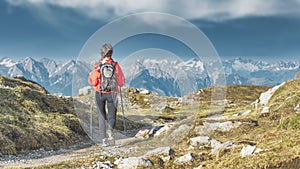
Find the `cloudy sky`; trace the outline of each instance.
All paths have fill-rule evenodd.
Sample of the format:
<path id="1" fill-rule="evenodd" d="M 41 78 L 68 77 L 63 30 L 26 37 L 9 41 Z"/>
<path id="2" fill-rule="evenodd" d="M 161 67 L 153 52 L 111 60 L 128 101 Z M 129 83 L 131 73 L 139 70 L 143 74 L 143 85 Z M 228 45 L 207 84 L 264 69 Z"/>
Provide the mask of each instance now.
<path id="1" fill-rule="evenodd" d="M 277 0 L 200 0 L 117 0 L 113 1 L 95 0 L 5 0 L 0 2 L 0 58 L 5 57 L 9 57 L 17 60 L 24 57 L 40 58 L 45 57 L 57 59 L 76 59 L 87 40 L 99 29 L 105 25 L 121 17 L 139 12 L 160 12 L 167 13 L 178 16 L 187 20 L 198 27 L 209 39 L 222 59 L 237 57 L 251 58 L 263 60 L 300 60 L 300 0 L 289 0 L 285 1 Z M 170 46 L 157 43 L 163 41 L 168 42 L 168 39 L 144 36 L 140 36 L 124 42 L 118 46 L 119 50 L 123 52 L 122 55 L 127 55 L 134 51 L 132 50 L 124 51 L 130 47 L 129 43 L 141 46 L 138 50 L 144 48 L 157 48 L 161 45 L 166 51 Z M 166 44 L 176 44 L 174 41 Z M 123 28 L 118 28 L 121 32 Z"/>

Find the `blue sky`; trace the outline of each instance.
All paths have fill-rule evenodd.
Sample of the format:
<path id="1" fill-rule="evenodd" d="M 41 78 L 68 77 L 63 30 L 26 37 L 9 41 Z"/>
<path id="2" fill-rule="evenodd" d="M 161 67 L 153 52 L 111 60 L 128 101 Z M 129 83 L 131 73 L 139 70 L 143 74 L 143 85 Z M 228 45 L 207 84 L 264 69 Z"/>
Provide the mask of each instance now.
<path id="1" fill-rule="evenodd" d="M 285 1 L 275 0 L 270 1 L 252 0 L 205 0 L 201 1 L 193 0 L 178 0 L 175 2 L 171 0 L 141 0 L 137 1 L 131 0 L 113 1 L 95 0 L 85 1 L 75 0 L 71 1 L 67 0 L 6 0 L 0 2 L 0 58 L 5 57 L 9 57 L 17 60 L 24 57 L 40 58 L 44 57 L 56 59 L 76 59 L 79 53 L 89 37 L 99 29 L 108 23 L 120 17 L 137 12 L 145 12 L 149 11 L 169 13 L 186 19 L 202 30 L 212 43 L 222 59 L 237 57 L 253 58 L 263 60 L 300 60 L 300 0 L 294 0 Z M 128 39 L 116 46 L 116 52 L 122 55 L 128 55 L 138 49 L 160 47 L 166 50 L 171 50 L 170 46 L 174 46 L 181 44 L 169 38 L 154 36 L 149 38 L 149 35 L 143 35 Z M 175 47 L 177 53 L 180 55 L 184 53 L 184 49 Z M 132 46 L 139 47 L 133 50 Z"/>

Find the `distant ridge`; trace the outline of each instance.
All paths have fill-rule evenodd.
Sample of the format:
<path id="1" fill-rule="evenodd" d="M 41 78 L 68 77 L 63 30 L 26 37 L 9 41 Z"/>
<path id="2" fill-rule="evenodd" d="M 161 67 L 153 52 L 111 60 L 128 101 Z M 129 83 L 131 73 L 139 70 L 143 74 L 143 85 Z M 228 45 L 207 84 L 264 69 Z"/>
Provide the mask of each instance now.
<path id="1" fill-rule="evenodd" d="M 194 58 L 186 61 L 159 59 L 154 59 L 149 58 L 142 60 L 138 60 L 128 63 L 120 63 L 126 78 L 126 87 L 144 88 L 161 95 L 172 96 L 183 96 L 198 89 L 211 86 L 211 78 L 218 78 L 217 72 L 211 77 L 208 76 L 205 64 L 199 60 Z M 0 74 L 7 77 L 11 77 L 22 76 L 29 80 L 35 81 L 40 84 L 51 93 L 58 95 L 72 96 L 72 79 L 74 74 L 82 79 L 75 85 L 79 85 L 73 93 L 76 95 L 79 89 L 88 86 L 87 80 L 88 74 L 92 68 L 92 64 L 81 61 L 67 60 L 69 61 L 57 61 L 46 58 L 38 60 L 27 57 L 18 61 L 14 61 L 9 58 L 2 58 L 0 61 Z M 268 86 L 274 86 L 288 80 L 294 79 L 295 74 L 300 71 L 300 63 L 295 61 L 293 62 L 286 62 L 280 61 L 272 64 L 262 61 L 257 61 L 249 59 L 235 58 L 237 59 L 226 60 L 222 62 L 227 84 L 248 84 Z"/>

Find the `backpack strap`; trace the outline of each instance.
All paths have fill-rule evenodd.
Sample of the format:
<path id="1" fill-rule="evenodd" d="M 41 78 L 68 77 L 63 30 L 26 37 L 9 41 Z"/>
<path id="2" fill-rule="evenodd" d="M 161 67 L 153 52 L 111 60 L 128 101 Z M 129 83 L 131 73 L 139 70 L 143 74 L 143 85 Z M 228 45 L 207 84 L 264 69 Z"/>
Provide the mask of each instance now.
<path id="1" fill-rule="evenodd" d="M 114 61 L 110 63 L 114 68 L 117 63 L 117 62 Z M 108 63 L 101 64 L 103 63 L 99 63 L 99 68 L 102 68 L 100 67 L 104 65 Z"/>
<path id="2" fill-rule="evenodd" d="M 118 63 L 114 61 L 111 63 L 114 68 L 116 67 L 114 66 Z"/>

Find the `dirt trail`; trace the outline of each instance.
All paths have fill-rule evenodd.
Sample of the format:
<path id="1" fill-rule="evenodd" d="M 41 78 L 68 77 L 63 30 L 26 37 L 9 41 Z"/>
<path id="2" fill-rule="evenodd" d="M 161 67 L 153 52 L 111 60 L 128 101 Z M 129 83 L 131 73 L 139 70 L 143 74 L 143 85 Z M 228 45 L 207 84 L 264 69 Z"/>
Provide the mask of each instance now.
<path id="1" fill-rule="evenodd" d="M 92 157 L 98 155 L 115 156 L 126 157 L 135 156 L 139 156 L 143 155 L 147 152 L 155 148 L 163 146 L 172 146 L 170 142 L 163 142 L 163 138 L 168 135 L 162 135 L 162 137 L 141 138 L 137 138 L 133 136 L 124 138 L 124 137 L 116 141 L 116 146 L 103 148 L 99 145 L 92 145 L 89 143 L 85 143 L 79 146 L 64 150 L 52 151 L 48 152 L 44 150 L 32 153 L 28 155 L 22 156 L 12 156 L 4 158 L 0 158 L 0 168 L 15 167 L 33 167 L 50 164 L 56 164 L 64 161 L 68 161 L 83 158 Z M 163 123 L 166 125 L 173 123 L 173 129 L 177 129 L 179 125 L 186 124 L 192 124 L 193 120 L 192 116 L 188 118 L 178 119 L 178 121 Z"/>
<path id="2" fill-rule="evenodd" d="M 73 160 L 81 158 L 85 158 L 94 156 L 99 155 L 110 155 L 108 156 L 115 155 L 113 156 L 118 155 L 127 156 L 134 153 L 138 147 L 135 147 L 131 146 L 130 149 L 127 145 L 132 143 L 130 142 L 135 141 L 138 139 L 134 138 L 125 138 L 127 139 L 117 140 L 116 142 L 116 146 L 112 147 L 101 148 L 101 146 L 99 145 L 91 145 L 87 147 L 78 149 L 73 148 L 66 150 L 62 150 L 54 152 L 55 151 L 51 151 L 51 153 L 44 151 L 40 153 L 35 153 L 33 156 L 32 154 L 24 156 L 11 156 L 6 158 L 0 159 L 0 168 L 15 167 L 32 167 L 49 164 L 54 164 L 65 161 Z"/>
<path id="3" fill-rule="evenodd" d="M 7 167 L 31 167 L 48 164 L 53 164 L 58 163 L 64 161 L 72 160 L 80 158 L 88 157 L 90 155 L 96 155 L 101 153 L 103 151 L 97 146 L 89 146 L 91 147 L 83 148 L 83 149 L 67 151 L 67 152 L 49 156 L 47 155 L 39 154 L 34 158 L 30 159 L 29 160 L 27 156 L 13 158 L 11 159 L 6 159 L 4 162 L 1 158 L 0 164 L 0 167 L 6 168 Z M 39 158 L 38 156 L 43 156 Z"/>

